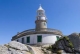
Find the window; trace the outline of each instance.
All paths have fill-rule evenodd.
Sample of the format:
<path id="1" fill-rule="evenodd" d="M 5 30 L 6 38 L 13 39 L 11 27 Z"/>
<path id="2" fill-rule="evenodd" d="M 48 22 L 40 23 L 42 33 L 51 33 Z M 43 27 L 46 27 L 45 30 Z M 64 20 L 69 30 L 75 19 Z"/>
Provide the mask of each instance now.
<path id="1" fill-rule="evenodd" d="M 45 21 L 44 24 L 45 25 L 46 25 Z"/>
<path id="2" fill-rule="evenodd" d="M 56 36 L 58 42 L 59 39 L 59 36 Z"/>
<path id="3" fill-rule="evenodd" d="M 40 12 L 39 15 L 44 15 L 44 14 Z"/>
<path id="4" fill-rule="evenodd" d="M 27 37 L 27 43 L 30 43 L 30 37 Z"/>
<path id="5" fill-rule="evenodd" d="M 42 42 L 42 35 L 38 35 L 37 38 L 37 42 Z"/>
<path id="6" fill-rule="evenodd" d="M 22 38 L 22 43 L 24 43 L 24 38 Z"/>
<path id="7" fill-rule="evenodd" d="M 38 14 L 41 15 L 41 13 Z"/>

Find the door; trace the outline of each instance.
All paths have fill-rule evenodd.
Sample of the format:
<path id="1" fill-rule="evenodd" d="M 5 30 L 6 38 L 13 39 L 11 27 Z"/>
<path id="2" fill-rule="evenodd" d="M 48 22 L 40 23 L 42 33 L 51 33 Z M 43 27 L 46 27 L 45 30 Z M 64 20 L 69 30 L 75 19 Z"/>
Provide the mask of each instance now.
<path id="1" fill-rule="evenodd" d="M 30 43 L 30 37 L 27 37 L 27 43 Z"/>
<path id="2" fill-rule="evenodd" d="M 37 38 L 37 42 L 42 42 L 42 35 L 38 35 Z"/>

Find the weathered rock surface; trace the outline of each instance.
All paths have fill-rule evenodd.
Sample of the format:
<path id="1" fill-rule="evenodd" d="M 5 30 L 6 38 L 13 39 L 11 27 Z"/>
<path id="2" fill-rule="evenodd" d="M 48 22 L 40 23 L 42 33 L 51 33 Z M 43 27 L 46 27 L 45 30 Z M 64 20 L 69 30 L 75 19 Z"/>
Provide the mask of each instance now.
<path id="1" fill-rule="evenodd" d="M 17 48 L 16 49 L 28 51 L 28 49 L 24 44 L 17 42 L 13 41 L 7 44 L 9 45 L 9 46 L 13 48 Z"/>
<path id="2" fill-rule="evenodd" d="M 66 53 L 75 53 L 73 52 L 78 53 L 80 53 L 80 33 L 73 33 L 68 36 L 60 38 L 60 40 L 58 40 L 53 46 L 52 44 L 52 48 L 53 52 L 59 52 L 57 51 L 62 50 Z"/>
<path id="3" fill-rule="evenodd" d="M 0 54 L 45 54 L 41 49 L 41 47 L 35 46 L 25 45 L 21 43 L 14 41 L 9 42 L 8 44 L 0 45 Z M 49 53 L 46 49 L 45 52 L 46 50 L 46 54 L 51 54 L 49 50 Z M 47 46 L 42 46 L 45 47 L 49 47 Z"/>
<path id="4" fill-rule="evenodd" d="M 28 49 L 26 45 L 25 47 L 25 45 L 15 41 L 11 41 L 10 43 L 4 45 L 0 45 L 0 54 L 30 54 Z"/>
<path id="5" fill-rule="evenodd" d="M 80 34 L 78 33 L 72 33 L 72 34 L 68 36 L 68 37 L 73 44 L 74 48 L 74 50 L 78 51 L 79 53 L 80 51 Z"/>
<path id="6" fill-rule="evenodd" d="M 66 41 L 66 37 L 63 37 L 62 39 L 56 42 L 56 44 L 52 45 L 53 52 L 56 53 L 60 50 L 62 52 L 61 50 L 64 50 L 65 52 L 72 53 L 73 52 L 72 48 L 73 47 L 69 45 L 71 44 L 67 39 Z"/>

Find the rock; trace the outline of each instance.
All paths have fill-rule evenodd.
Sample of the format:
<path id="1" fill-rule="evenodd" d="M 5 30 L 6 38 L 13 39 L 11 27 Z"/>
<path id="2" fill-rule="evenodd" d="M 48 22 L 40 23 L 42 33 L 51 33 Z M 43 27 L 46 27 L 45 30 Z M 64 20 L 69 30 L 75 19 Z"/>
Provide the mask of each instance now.
<path id="1" fill-rule="evenodd" d="M 11 54 L 24 54 L 20 51 L 16 50 L 14 51 L 10 51 Z"/>
<path id="2" fill-rule="evenodd" d="M 3 50 L 8 50 L 8 48 L 6 46 L 0 45 L 0 51 Z"/>
<path id="3" fill-rule="evenodd" d="M 0 50 L 0 54 L 12 54 L 7 50 Z"/>
<path id="4" fill-rule="evenodd" d="M 30 54 L 30 52 L 28 50 L 27 46 L 25 46 L 25 45 L 15 41 L 11 41 L 10 43 L 4 45 L 0 45 L 0 54 Z"/>
<path id="5" fill-rule="evenodd" d="M 71 42 L 73 43 L 74 49 L 75 50 L 80 52 L 80 38 L 79 33 L 75 34 L 77 33 L 73 34 L 75 33 L 72 34 L 68 36 Z"/>
<path id="6" fill-rule="evenodd" d="M 69 35 L 71 36 L 79 36 L 79 33 L 73 33 L 71 34 Z"/>
<path id="7" fill-rule="evenodd" d="M 32 54 L 30 52 L 22 51 L 20 51 L 24 54 Z"/>
<path id="8" fill-rule="evenodd" d="M 29 51 L 27 47 L 27 46 L 24 45 L 24 44 L 14 41 L 10 41 L 12 42 L 8 43 L 9 46 L 13 48 L 25 51 Z"/>
<path id="9" fill-rule="evenodd" d="M 72 53 L 73 52 L 73 48 L 72 50 L 73 46 L 72 43 L 69 39 L 68 37 L 64 37 L 59 40 L 53 45 L 52 46 L 53 51 L 52 49 L 53 52 L 58 52 L 59 50 L 63 50 L 68 53 Z"/>
<path id="10" fill-rule="evenodd" d="M 42 45 L 43 48 L 49 47 L 51 45 L 47 44 L 46 45 Z"/>
<path id="11" fill-rule="evenodd" d="M 22 52 L 20 53 L 27 54 L 27 52 L 25 51 L 20 51 Z"/>
<path id="12" fill-rule="evenodd" d="M 14 51 L 16 50 L 12 48 L 8 48 L 8 51 Z"/>
<path id="13" fill-rule="evenodd" d="M 80 53 L 80 33 L 73 33 L 68 36 L 63 37 L 57 41 L 53 46 L 52 44 L 52 50 L 53 52 L 57 52 L 59 50 L 64 50 L 64 52 L 69 53 L 75 53 L 73 52 L 78 53 Z"/>
<path id="14" fill-rule="evenodd" d="M 13 54 L 29 54 L 29 53 L 25 51 L 17 50 L 10 48 L 9 47 L 9 51 Z"/>
<path id="15" fill-rule="evenodd" d="M 9 54 L 11 52 L 9 52 L 7 47 L 5 46 L 0 45 L 0 54 Z"/>

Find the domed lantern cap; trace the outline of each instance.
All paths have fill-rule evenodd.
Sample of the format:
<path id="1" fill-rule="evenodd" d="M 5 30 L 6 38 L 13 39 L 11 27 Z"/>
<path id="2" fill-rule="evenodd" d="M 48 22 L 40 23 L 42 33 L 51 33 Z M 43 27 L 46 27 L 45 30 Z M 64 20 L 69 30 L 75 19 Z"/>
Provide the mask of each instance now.
<path id="1" fill-rule="evenodd" d="M 41 5 L 40 3 L 40 6 L 38 10 L 44 10 Z"/>

